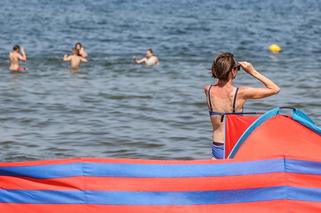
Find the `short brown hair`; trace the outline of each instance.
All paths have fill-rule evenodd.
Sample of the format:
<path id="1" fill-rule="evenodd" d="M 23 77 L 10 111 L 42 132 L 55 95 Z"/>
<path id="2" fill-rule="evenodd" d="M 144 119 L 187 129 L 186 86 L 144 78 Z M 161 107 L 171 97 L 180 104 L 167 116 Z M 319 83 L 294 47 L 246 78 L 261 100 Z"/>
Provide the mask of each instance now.
<path id="1" fill-rule="evenodd" d="M 72 49 L 73 54 L 78 55 L 76 56 L 81 56 L 79 50 L 75 48 Z"/>
<path id="2" fill-rule="evenodd" d="M 228 52 L 225 52 L 220 54 L 214 59 L 211 70 L 213 79 L 214 78 L 218 78 L 220 80 L 228 80 L 229 73 L 230 73 L 235 66 L 237 66 L 237 60 L 235 59 L 233 54 Z"/>

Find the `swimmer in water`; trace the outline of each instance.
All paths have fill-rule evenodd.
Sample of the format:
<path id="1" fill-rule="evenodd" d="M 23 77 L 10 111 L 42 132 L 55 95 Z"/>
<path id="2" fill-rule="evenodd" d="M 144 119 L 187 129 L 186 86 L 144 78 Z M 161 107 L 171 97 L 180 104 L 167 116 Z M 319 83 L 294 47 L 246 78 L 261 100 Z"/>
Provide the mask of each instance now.
<path id="1" fill-rule="evenodd" d="M 13 48 L 13 50 L 9 53 L 9 57 L 10 63 L 9 70 L 13 72 L 17 72 L 26 70 L 28 69 L 19 66 L 19 60 L 24 62 L 27 61 L 27 57 L 24 48 L 20 48 L 20 46 L 19 45 L 15 45 Z"/>
<path id="2" fill-rule="evenodd" d="M 152 49 L 148 49 L 146 53 L 146 56 L 145 57 L 141 59 L 136 59 L 134 56 L 134 63 L 137 64 L 144 64 L 150 66 L 161 64 L 160 63 L 158 59 L 153 53 Z"/>
<path id="3" fill-rule="evenodd" d="M 66 61 L 70 61 L 71 65 L 71 69 L 74 70 L 78 70 L 80 68 L 80 64 L 83 62 L 87 62 L 89 61 L 85 58 L 81 56 L 80 57 L 79 50 L 75 48 L 73 48 L 72 53 L 72 55 L 64 55 L 64 56 L 63 60 Z"/>
<path id="4" fill-rule="evenodd" d="M 84 48 L 80 42 L 78 42 L 76 43 L 74 48 L 78 50 L 79 51 L 79 55 L 84 58 L 87 58 L 88 56 L 88 55 Z"/>

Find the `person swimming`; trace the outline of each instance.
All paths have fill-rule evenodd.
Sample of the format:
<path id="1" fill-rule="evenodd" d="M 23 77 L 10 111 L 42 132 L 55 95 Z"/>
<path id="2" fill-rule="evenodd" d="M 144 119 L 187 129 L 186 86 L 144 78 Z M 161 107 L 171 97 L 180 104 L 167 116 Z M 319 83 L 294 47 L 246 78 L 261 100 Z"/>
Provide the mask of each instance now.
<path id="1" fill-rule="evenodd" d="M 134 63 L 137 64 L 144 64 L 150 66 L 156 65 L 160 64 L 160 63 L 157 57 L 153 54 L 153 50 L 151 49 L 147 49 L 145 57 L 141 59 L 136 59 L 134 56 Z"/>
<path id="2" fill-rule="evenodd" d="M 211 70 L 213 78 L 218 80 L 212 85 L 205 85 L 204 90 L 207 100 L 212 127 L 213 131 L 212 136 L 212 154 L 214 159 L 224 159 L 224 126 L 223 119 L 224 113 L 229 113 L 242 112 L 245 102 L 250 99 L 260 99 L 274 95 L 279 93 L 280 89 L 274 82 L 257 71 L 250 62 L 243 61 L 238 63 L 236 59 L 232 53 L 227 52 L 220 54 L 214 59 Z M 235 79 L 241 67 L 246 73 L 255 78 L 264 84 L 265 88 L 241 87 L 235 87 L 233 80 Z"/>
<path id="3" fill-rule="evenodd" d="M 73 48 L 72 51 L 72 55 L 64 55 L 64 56 L 63 60 L 66 61 L 70 61 L 71 65 L 71 69 L 74 70 L 78 70 L 80 68 L 80 64 L 83 62 L 85 63 L 89 61 L 85 58 L 81 56 L 80 57 L 79 50 L 75 48 Z"/>
<path id="4" fill-rule="evenodd" d="M 78 42 L 76 43 L 74 48 L 78 50 L 79 52 L 79 56 L 84 57 L 82 58 L 87 58 L 88 56 L 88 55 L 84 48 L 80 42 Z"/>
<path id="5" fill-rule="evenodd" d="M 14 49 L 9 53 L 9 62 L 10 60 L 9 70 L 13 72 L 17 72 L 27 70 L 27 68 L 20 67 L 19 62 L 19 60 L 24 62 L 27 61 L 27 56 L 25 52 L 24 48 L 22 48 L 18 45 L 16 45 L 12 48 Z"/>

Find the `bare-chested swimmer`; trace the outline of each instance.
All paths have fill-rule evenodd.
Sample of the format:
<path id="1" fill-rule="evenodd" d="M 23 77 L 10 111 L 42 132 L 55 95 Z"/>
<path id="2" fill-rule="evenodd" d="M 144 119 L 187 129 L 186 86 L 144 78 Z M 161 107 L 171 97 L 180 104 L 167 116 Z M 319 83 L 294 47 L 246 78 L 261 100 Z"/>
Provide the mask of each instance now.
<path id="1" fill-rule="evenodd" d="M 137 64 L 144 64 L 149 66 L 161 64 L 160 63 L 158 59 L 153 53 L 152 49 L 147 49 L 146 56 L 144 58 L 140 59 L 138 59 L 134 58 L 134 63 Z"/>
<path id="2" fill-rule="evenodd" d="M 19 45 L 15 45 L 13 48 L 13 50 L 9 53 L 9 57 L 10 63 L 9 70 L 13 72 L 17 72 L 27 70 L 27 68 L 20 67 L 19 64 L 19 60 L 24 62 L 27 61 L 27 57 L 24 48 L 20 48 L 20 46 Z"/>
<path id="3" fill-rule="evenodd" d="M 71 65 L 71 69 L 76 70 L 78 70 L 80 68 L 80 64 L 83 62 L 87 62 L 89 61 L 85 58 L 81 56 L 80 57 L 79 51 L 80 50 L 78 50 L 74 48 L 73 47 L 72 54 L 73 55 L 64 55 L 64 61 L 70 61 Z"/>

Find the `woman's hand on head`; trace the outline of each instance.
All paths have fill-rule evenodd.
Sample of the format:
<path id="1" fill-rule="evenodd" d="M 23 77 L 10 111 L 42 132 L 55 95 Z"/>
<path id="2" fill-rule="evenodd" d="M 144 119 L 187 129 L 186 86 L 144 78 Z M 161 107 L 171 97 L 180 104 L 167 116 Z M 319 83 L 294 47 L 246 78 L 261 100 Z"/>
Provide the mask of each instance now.
<path id="1" fill-rule="evenodd" d="M 243 61 L 239 62 L 239 63 L 244 71 L 250 74 L 255 70 L 252 64 L 248 62 L 244 61 Z"/>
<path id="2" fill-rule="evenodd" d="M 242 61 L 243 62 L 239 62 L 239 63 L 244 70 L 246 72 L 264 84 L 265 88 L 257 88 L 245 87 L 240 90 L 240 95 L 246 99 L 259 99 L 271 96 L 276 94 L 279 93 L 280 89 L 274 82 L 267 77 L 263 75 L 256 70 L 255 69 L 252 64 L 248 62 Z"/>

